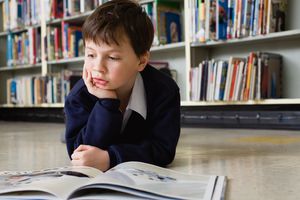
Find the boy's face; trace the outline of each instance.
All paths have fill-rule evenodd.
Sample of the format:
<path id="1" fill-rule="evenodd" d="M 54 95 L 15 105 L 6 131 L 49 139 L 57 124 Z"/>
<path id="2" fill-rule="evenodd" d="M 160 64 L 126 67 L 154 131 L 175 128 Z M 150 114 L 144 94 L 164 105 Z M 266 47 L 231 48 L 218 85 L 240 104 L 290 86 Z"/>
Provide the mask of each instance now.
<path id="1" fill-rule="evenodd" d="M 128 38 L 123 34 L 119 41 L 118 40 L 119 45 L 115 44 L 112 41 L 109 45 L 102 41 L 99 45 L 90 40 L 85 41 L 85 53 L 84 66 L 87 71 L 92 73 L 92 78 L 93 84 L 97 87 L 101 89 L 110 90 L 114 90 L 118 93 L 124 91 L 130 91 L 134 83 L 136 76 L 138 72 L 143 70 L 148 61 L 149 55 L 147 52 L 145 55 L 138 57 L 135 53 L 130 43 Z"/>

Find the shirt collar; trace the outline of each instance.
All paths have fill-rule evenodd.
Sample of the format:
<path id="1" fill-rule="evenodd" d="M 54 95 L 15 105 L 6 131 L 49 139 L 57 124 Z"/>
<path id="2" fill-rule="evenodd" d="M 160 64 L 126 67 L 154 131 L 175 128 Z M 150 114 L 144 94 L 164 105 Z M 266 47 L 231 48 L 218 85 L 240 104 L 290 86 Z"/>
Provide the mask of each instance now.
<path id="1" fill-rule="evenodd" d="M 134 85 L 129 101 L 128 105 L 126 109 L 134 110 L 134 111 L 138 113 L 145 119 L 146 119 L 147 114 L 146 99 L 145 90 L 143 81 L 142 77 L 140 73 L 138 73 L 136 77 L 136 79 Z"/>

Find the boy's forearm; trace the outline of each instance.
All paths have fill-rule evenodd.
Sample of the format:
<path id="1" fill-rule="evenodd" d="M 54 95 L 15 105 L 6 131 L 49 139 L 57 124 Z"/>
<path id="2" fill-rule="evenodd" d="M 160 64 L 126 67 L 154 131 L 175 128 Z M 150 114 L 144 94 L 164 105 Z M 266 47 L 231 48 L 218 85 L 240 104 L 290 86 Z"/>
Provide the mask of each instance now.
<path id="1" fill-rule="evenodd" d="M 95 105 L 88 119 L 86 128 L 86 132 L 83 138 L 84 145 L 86 144 L 98 147 L 102 149 L 107 149 L 107 148 L 117 136 L 120 132 L 122 124 L 122 115 L 119 109 L 120 102 L 116 99 L 100 99 Z"/>
<path id="2" fill-rule="evenodd" d="M 119 110 L 118 111 L 119 104 L 118 100 L 103 99 L 97 101 L 93 107 L 91 111 L 83 109 L 83 106 L 78 106 L 79 102 L 74 102 L 66 101 L 65 108 L 67 116 L 66 125 L 66 141 L 69 155 L 81 144 L 85 144 L 94 146 L 98 147 L 102 149 L 106 149 L 110 143 L 113 137 L 120 132 L 122 120 L 122 116 Z"/>

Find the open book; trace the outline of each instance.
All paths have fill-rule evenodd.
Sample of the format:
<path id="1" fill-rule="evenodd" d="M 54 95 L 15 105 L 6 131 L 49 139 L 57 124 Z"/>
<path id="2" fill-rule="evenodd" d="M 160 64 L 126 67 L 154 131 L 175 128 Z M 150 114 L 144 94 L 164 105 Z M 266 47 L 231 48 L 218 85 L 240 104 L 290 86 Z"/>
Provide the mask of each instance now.
<path id="1" fill-rule="evenodd" d="M 72 166 L 38 171 L 22 172 L 0 172 L 0 198 L 11 199 L 106 199 L 179 199 L 216 200 L 223 199 L 225 190 L 226 180 L 226 176 L 206 175 L 193 175 L 180 173 L 175 171 L 140 162 L 125 162 L 109 170 L 104 173 L 96 169 L 88 167 L 76 167 Z"/>

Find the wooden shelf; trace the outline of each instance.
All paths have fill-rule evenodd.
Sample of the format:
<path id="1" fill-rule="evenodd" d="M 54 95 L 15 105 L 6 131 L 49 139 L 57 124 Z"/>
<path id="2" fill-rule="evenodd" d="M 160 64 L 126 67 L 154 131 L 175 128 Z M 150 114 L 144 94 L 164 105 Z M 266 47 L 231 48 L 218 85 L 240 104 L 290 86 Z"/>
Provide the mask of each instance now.
<path id="1" fill-rule="evenodd" d="M 300 106 L 300 98 L 296 98 L 298 99 L 269 99 L 257 101 L 246 101 L 244 102 L 240 101 L 222 102 L 224 101 L 212 102 L 206 102 L 202 101 L 196 102 L 181 101 L 181 106 L 217 106 L 236 105 L 278 105 L 295 104 L 299 104 Z M 8 104 L 4 104 L 0 105 L 0 107 L 5 108 L 54 108 L 63 108 L 65 104 L 61 103 L 57 103 L 55 104 L 48 104 L 28 105 L 20 105 Z"/>
<path id="2" fill-rule="evenodd" d="M 151 47 L 150 51 L 153 52 L 160 52 L 165 51 L 176 50 L 180 49 L 184 50 L 185 44 L 185 42 L 177 42 L 179 43 L 174 43 L 163 45 L 155 46 Z"/>
<path id="3" fill-rule="evenodd" d="M 69 22 L 76 21 L 84 21 L 89 15 L 93 13 L 93 9 L 92 11 L 88 11 L 88 12 L 72 16 L 64 17 L 65 18 L 51 19 L 45 23 L 48 25 L 59 24 L 63 21 Z"/>
<path id="4" fill-rule="evenodd" d="M 4 32 L 0 32 L 0 37 L 2 37 L 7 36 L 8 32 L 6 31 Z"/>
<path id="5" fill-rule="evenodd" d="M 300 104 L 300 98 L 289 99 L 287 98 L 283 98 L 281 99 L 268 99 L 260 100 L 242 101 L 210 101 L 212 102 L 204 101 L 198 101 L 200 102 L 192 101 L 183 101 L 181 102 L 181 106 L 217 106 L 236 105 L 276 105 L 295 104 Z"/>
<path id="6" fill-rule="evenodd" d="M 48 63 L 46 64 L 53 65 L 58 64 L 62 64 L 73 63 L 82 62 L 84 61 L 84 57 L 76 57 L 74 58 L 70 58 L 55 60 L 46 62 Z"/>
<path id="7" fill-rule="evenodd" d="M 85 13 L 80 14 L 72 16 L 65 17 L 64 16 L 63 21 L 69 22 L 76 21 L 85 20 L 89 15 L 93 13 L 93 10 L 89 11 Z"/>
<path id="8" fill-rule="evenodd" d="M 150 49 L 151 52 L 160 52 L 165 51 L 176 50 L 180 49 L 184 50 L 185 44 L 184 42 L 180 42 L 178 43 L 169 44 L 165 45 L 155 46 Z M 51 65 L 60 64 L 74 63 L 78 62 L 82 62 L 84 61 L 84 57 L 78 57 L 74 58 L 69 58 L 57 60 L 48 61 L 47 64 Z"/>
<path id="9" fill-rule="evenodd" d="M 0 71 L 9 71 L 20 70 L 27 69 L 25 70 L 35 68 L 41 68 L 41 64 L 39 63 L 37 64 L 33 64 L 35 65 L 30 64 L 26 65 L 20 65 L 8 67 L 7 66 L 3 67 L 0 67 Z"/>
<path id="10" fill-rule="evenodd" d="M 197 42 L 191 43 L 191 47 L 212 47 L 217 46 L 232 45 L 241 44 L 258 43 L 262 42 L 267 41 L 289 40 L 300 39 L 300 29 L 295 29 L 297 30 L 292 30 L 280 32 L 272 33 L 264 35 L 260 35 L 247 37 L 243 38 L 226 40 L 224 41 L 209 41 L 205 43 L 201 43 Z"/>

